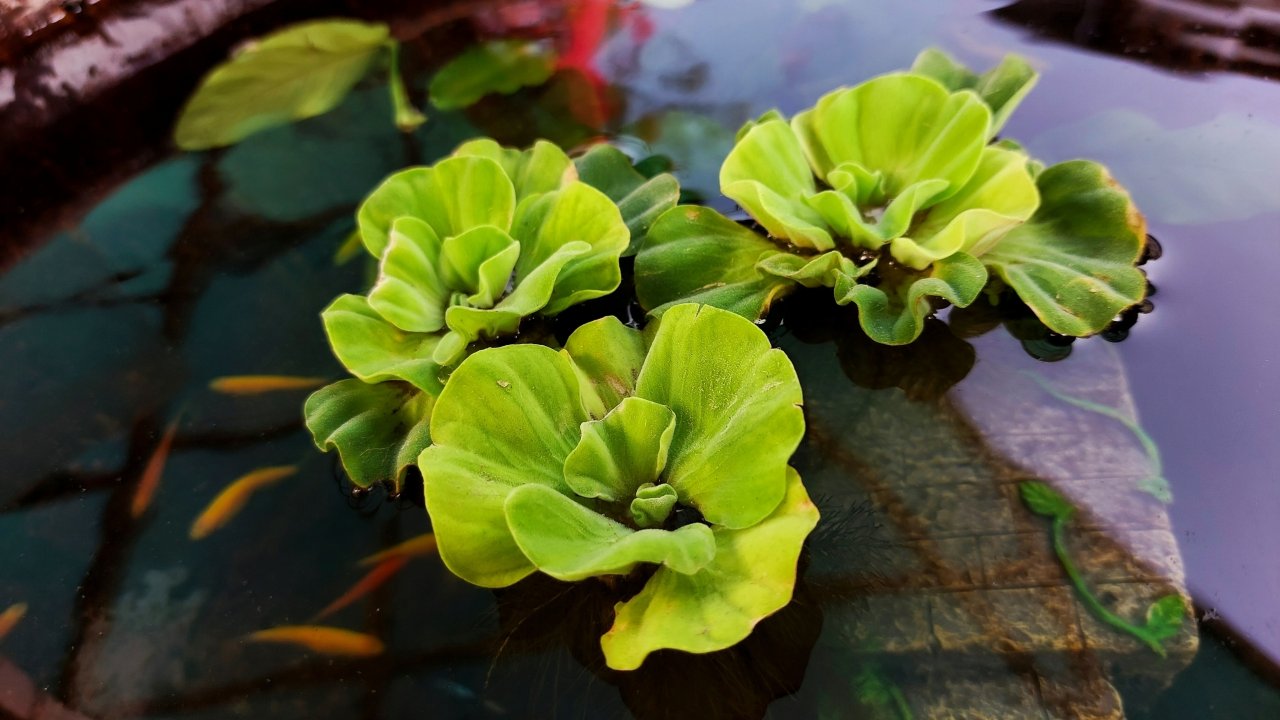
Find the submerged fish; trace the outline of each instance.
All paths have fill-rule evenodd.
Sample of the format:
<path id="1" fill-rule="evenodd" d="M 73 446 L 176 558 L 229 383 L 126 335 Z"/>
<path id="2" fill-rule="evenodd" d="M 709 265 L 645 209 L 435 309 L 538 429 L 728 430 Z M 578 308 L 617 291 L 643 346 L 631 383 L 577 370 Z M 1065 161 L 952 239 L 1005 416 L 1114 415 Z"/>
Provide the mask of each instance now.
<path id="1" fill-rule="evenodd" d="M 27 612 L 28 607 L 26 603 L 17 603 L 12 605 L 0 614 L 0 640 L 4 639 L 21 620 Z"/>
<path id="2" fill-rule="evenodd" d="M 133 495 L 130 508 L 132 517 L 138 518 L 148 509 L 158 488 L 171 447 L 179 425 L 179 418 L 175 417 L 170 423 L 160 441 L 157 445 L 147 463 Z"/>
<path id="3" fill-rule="evenodd" d="M 240 376 L 225 376 L 216 378 L 209 383 L 210 390 L 224 394 L 233 395 L 255 395 L 269 392 L 308 389 L 318 387 L 328 382 L 327 378 L 296 376 L 274 375 L 242 375 Z"/>
<path id="4" fill-rule="evenodd" d="M 209 504 L 191 526 L 189 535 L 192 540 L 202 539 L 228 522 L 244 506 L 255 491 L 296 473 L 297 467 L 292 465 L 259 468 L 240 477 L 223 489 Z"/>
<path id="5" fill-rule="evenodd" d="M 400 571 L 410 558 L 406 556 L 391 556 L 379 563 L 346 592 L 323 609 L 316 615 L 315 619 L 322 619 L 348 606 L 369 593 L 384 583 Z"/>
<path id="6" fill-rule="evenodd" d="M 376 565 L 390 558 L 399 557 L 407 558 L 435 554 L 437 549 L 436 540 L 433 533 L 425 533 L 373 554 L 364 558 L 359 562 L 360 566 Z"/>
<path id="7" fill-rule="evenodd" d="M 368 657 L 381 654 L 385 649 L 383 642 L 370 634 L 333 627 L 309 625 L 301 626 L 282 626 L 256 632 L 246 636 L 247 641 L 296 645 L 322 654 L 355 657 Z"/>

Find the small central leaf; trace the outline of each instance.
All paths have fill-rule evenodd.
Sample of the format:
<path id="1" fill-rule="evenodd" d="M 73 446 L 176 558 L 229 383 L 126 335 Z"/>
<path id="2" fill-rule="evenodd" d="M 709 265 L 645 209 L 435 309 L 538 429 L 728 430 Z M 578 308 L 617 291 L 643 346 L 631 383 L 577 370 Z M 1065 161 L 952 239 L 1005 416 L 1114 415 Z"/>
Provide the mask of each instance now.
<path id="1" fill-rule="evenodd" d="M 452 290 L 469 293 L 466 304 L 478 307 L 492 307 L 503 293 L 520 253 L 520 245 L 500 228 L 488 225 L 481 225 L 444 240 L 441 249 L 441 270 L 444 281 Z"/>
<path id="2" fill-rule="evenodd" d="M 644 528 L 659 527 L 665 522 L 679 499 L 675 488 L 665 483 L 660 484 L 646 483 L 638 488 L 629 508 L 631 517 L 638 527 Z"/>
<path id="3" fill-rule="evenodd" d="M 675 414 L 668 408 L 655 402 L 628 396 L 601 420 L 583 423 L 581 439 L 565 461 L 565 481 L 574 492 L 583 498 L 597 498 L 620 503 L 639 496 L 637 489 L 656 480 L 666 466 L 668 451 L 675 428 Z"/>

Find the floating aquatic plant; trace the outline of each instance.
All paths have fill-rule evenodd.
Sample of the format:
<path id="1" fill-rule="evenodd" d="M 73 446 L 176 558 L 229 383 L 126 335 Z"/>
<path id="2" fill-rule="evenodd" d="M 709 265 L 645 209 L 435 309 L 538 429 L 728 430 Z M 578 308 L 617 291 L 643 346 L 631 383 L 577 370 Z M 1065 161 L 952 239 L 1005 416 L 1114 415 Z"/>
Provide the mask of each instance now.
<path id="1" fill-rule="evenodd" d="M 679 199 L 681 188 L 675 177 L 669 173 L 664 172 L 648 177 L 642 174 L 624 153 L 609 144 L 596 144 L 574 162 L 581 180 L 603 192 L 616 203 L 628 227 L 631 239 L 624 256 L 634 256 L 645 239 L 650 226 L 664 212 L 675 206 Z"/>
<path id="2" fill-rule="evenodd" d="M 1053 549 L 1069 579 L 1085 606 L 1099 620 L 1138 639 L 1159 656 L 1167 656 L 1163 642 L 1177 635 L 1187 614 L 1186 604 L 1181 596 L 1174 594 L 1162 596 L 1149 606 L 1144 623 L 1138 626 L 1107 609 L 1088 587 L 1082 575 L 1067 551 L 1065 533 L 1067 525 L 1075 515 L 1076 509 L 1067 499 L 1044 483 L 1035 481 L 1024 481 L 1018 486 L 1022 500 L 1031 511 L 1052 520 L 1051 538 Z"/>
<path id="3" fill-rule="evenodd" d="M 183 108 L 174 131 L 175 143 L 184 150 L 200 150 L 236 144 L 256 132 L 329 112 L 342 102 L 356 84 L 382 62 L 388 69 L 387 82 L 396 128 L 411 132 L 427 119 L 412 103 L 400 71 L 400 43 L 392 38 L 387 25 L 344 19 L 326 19 L 295 24 L 250 42 L 208 73 Z M 554 72 L 557 55 L 548 43 L 526 40 L 497 40 L 473 47 L 442 66 L 432 79 L 427 93 L 433 105 L 444 110 L 469 106 L 492 92 L 508 94 L 520 88 L 545 83 Z"/>
<path id="4" fill-rule="evenodd" d="M 334 354 L 358 380 L 341 381 L 314 393 L 305 406 L 308 425 L 321 449 L 337 449 L 353 482 L 364 487 L 383 480 L 396 484 L 430 440 L 427 423 L 447 373 L 475 343 L 512 335 L 529 315 L 553 316 L 571 306 L 613 292 L 621 281 L 619 258 L 631 242 L 628 221 L 641 231 L 650 216 L 675 203 L 674 179 L 643 181 L 616 149 L 593 150 L 581 159 L 592 181 L 620 194 L 628 214 L 627 219 L 607 194 L 578 179 L 576 164 L 556 146 L 543 141 L 524 151 L 503 148 L 490 139 L 471 140 L 434 166 L 410 168 L 392 175 L 370 194 L 357 213 L 359 240 L 378 263 L 377 279 L 366 295 L 341 295 L 321 314 Z"/>
<path id="5" fill-rule="evenodd" d="M 982 76 L 972 74 L 937 51 L 925 51 L 911 72 L 889 74 L 828 94 L 789 121 L 775 110 L 745 125 L 720 170 L 721 190 L 748 213 L 764 234 L 702 207 L 679 207 L 664 213 L 654 224 L 636 262 L 636 291 L 643 306 L 659 315 L 672 303 L 692 301 L 717 305 L 753 319 L 764 316 L 773 300 L 799 287 L 831 287 L 836 303 L 857 305 L 860 324 L 871 338 L 890 345 L 912 342 L 921 332 L 924 320 L 942 300 L 961 307 L 972 303 L 994 277 L 1009 286 L 1056 333 L 1079 336 L 1099 332 L 1123 309 L 1142 300 L 1146 279 L 1136 267 L 1145 237 L 1145 222 L 1126 194 L 1097 163 L 1079 160 L 1044 168 L 1013 142 L 991 140 L 1036 79 L 1034 71 L 1014 56 Z"/>
<path id="6" fill-rule="evenodd" d="M 253 41 L 207 75 L 183 108 L 174 131 L 175 143 L 184 150 L 198 150 L 232 145 L 261 130 L 325 113 L 335 108 L 385 53 L 389 70 L 388 81 L 396 126 L 410 131 L 426 119 L 409 101 L 399 70 L 399 43 L 390 37 L 388 26 L 343 19 L 329 19 L 296 24 Z"/>
<path id="7" fill-rule="evenodd" d="M 548 43 L 531 40 L 510 39 L 491 41 L 473 46 L 441 67 L 432 78 L 428 92 L 432 104 L 439 109 L 455 109 L 469 106 L 491 93 L 511 94 L 522 87 L 540 85 L 550 78 L 555 69 L 557 54 Z"/>
<path id="8" fill-rule="evenodd" d="M 470 342 L 514 333 L 522 319 L 536 313 L 551 316 L 575 304 L 613 292 L 622 280 L 618 259 L 629 243 L 629 232 L 616 205 L 605 194 L 578 180 L 572 160 L 551 143 L 539 142 L 526 152 L 503 148 L 490 139 L 465 142 L 452 156 L 432 166 L 411 168 L 390 176 L 364 201 L 357 214 L 360 235 L 367 251 L 379 260 L 378 279 L 366 296 L 342 295 L 323 315 L 333 350 L 353 374 L 368 382 L 401 378 L 427 391 L 439 391 L 439 372 L 460 360 Z"/>
<path id="9" fill-rule="evenodd" d="M 455 370 L 435 406 L 431 422 L 432 444 L 420 456 L 425 495 L 441 559 L 459 577 L 483 587 L 506 587 L 537 571 L 565 582 L 654 571 L 639 593 L 618 605 L 614 625 L 600 640 L 609 667 L 622 670 L 638 668 L 650 652 L 664 648 L 704 654 L 744 640 L 758 621 L 783 607 L 792 595 L 801 545 L 819 517 L 788 460 L 803 434 L 800 387 L 792 363 L 753 324 L 727 311 L 689 304 L 675 307 L 643 334 L 608 316 L 578 328 L 560 351 L 537 345 L 512 345 L 475 352 Z"/>

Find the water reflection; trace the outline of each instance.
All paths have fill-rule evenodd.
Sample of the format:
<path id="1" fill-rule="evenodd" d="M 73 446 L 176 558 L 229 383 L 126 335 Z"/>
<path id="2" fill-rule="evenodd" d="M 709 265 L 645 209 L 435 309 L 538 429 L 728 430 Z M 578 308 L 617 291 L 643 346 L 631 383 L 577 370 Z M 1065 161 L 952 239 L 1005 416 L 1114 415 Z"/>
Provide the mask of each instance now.
<path id="1" fill-rule="evenodd" d="M 858 325 L 857 308 L 836 306 L 831 301 L 829 292 L 800 292 L 781 303 L 781 314 L 786 330 L 805 343 L 834 343 L 841 368 L 850 381 L 861 387 L 876 390 L 895 387 L 901 389 L 910 401 L 936 401 L 941 399 L 951 387 L 965 378 L 977 360 L 974 348 L 954 332 L 947 323 L 937 318 L 929 318 L 920 337 L 909 346 L 887 346 L 870 340 Z"/>
<path id="2" fill-rule="evenodd" d="M 1089 0 L 1018 0 L 991 13 L 998 19 L 1025 27 L 1037 35 L 1181 71 L 1229 70 L 1272 78 L 1280 77 L 1280 11 L 1270 0 L 1237 0 L 1226 2 L 1198 0 L 1123 0 L 1106 3 L 1105 7 Z"/>
<path id="3" fill-rule="evenodd" d="M 559 644 L 566 647 L 578 663 L 604 682 L 617 687 L 623 702 L 634 716 L 643 720 L 692 717 L 715 719 L 762 717 L 772 701 L 795 692 L 802 684 L 812 649 L 822 629 L 822 613 L 802 582 L 791 605 L 761 622 L 746 641 L 728 649 L 702 656 L 668 650 L 656 652 L 638 671 L 622 672 L 607 669 L 598 639 L 612 625 L 615 604 L 639 591 L 645 577 L 627 577 L 615 582 L 560 583 L 537 575 L 507 589 L 496 591 L 501 642 L 495 663 L 503 663 L 503 655 L 544 651 Z"/>
<path id="4" fill-rule="evenodd" d="M 1016 484 L 1030 477 L 1050 481 L 1083 511 L 1077 528 L 1072 528 L 1073 551 L 1088 562 L 1087 578 L 1127 617 L 1140 617 L 1147 601 L 1183 586 L 1182 570 L 1163 506 L 1140 491 L 1148 460 L 1139 445 L 1091 415 L 1037 399 L 1035 382 L 1018 383 L 1021 366 L 1035 362 L 998 335 L 983 340 L 976 366 L 950 394 L 930 400 L 912 400 L 900 388 L 873 390 L 834 382 L 845 371 L 819 346 L 787 347 L 808 387 L 824 387 L 824 393 L 807 398 L 808 431 L 801 469 L 814 492 L 869 502 L 892 552 L 873 583 L 842 581 L 839 563 L 816 562 L 808 580 L 814 587 L 844 589 L 852 605 L 829 609 L 819 652 L 856 657 L 881 649 L 875 662 L 893 672 L 912 707 L 927 715 L 963 707 L 981 716 L 1026 716 L 1042 705 L 1056 716 L 1118 717 L 1121 702 L 1112 684 L 1118 676 L 1143 677 L 1145 691 L 1132 690 L 1132 702 L 1152 694 L 1196 654 L 1195 628 L 1185 624 L 1165 661 L 1102 626 L 1076 598 L 1049 548 L 1045 530 L 1017 499 Z M 1123 375 L 1106 345 L 1093 341 L 1088 352 L 1052 367 L 1055 384 L 1103 401 L 1126 405 Z"/>

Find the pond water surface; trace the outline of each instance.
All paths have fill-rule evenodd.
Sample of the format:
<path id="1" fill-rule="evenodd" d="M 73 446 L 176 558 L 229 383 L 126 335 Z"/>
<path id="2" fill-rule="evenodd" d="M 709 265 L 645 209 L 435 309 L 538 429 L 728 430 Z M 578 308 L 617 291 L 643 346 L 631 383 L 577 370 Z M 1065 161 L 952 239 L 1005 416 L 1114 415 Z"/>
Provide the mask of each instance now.
<path id="1" fill-rule="evenodd" d="M 1280 442 L 1280 321 L 1269 303 L 1280 268 L 1280 89 L 1264 60 L 1211 64 L 1200 50 L 1207 36 L 1246 43 L 1250 13 L 1211 2 L 1175 4 L 1196 21 L 1179 24 L 1139 3 L 1021 3 L 995 14 L 997 2 L 699 0 L 674 11 L 633 4 L 477 3 L 475 14 L 428 27 L 406 49 L 414 91 L 471 37 L 548 37 L 566 58 L 549 83 L 432 116 L 410 137 L 389 127 L 384 86 L 361 87 L 331 114 L 259 134 L 227 151 L 172 155 L 119 187 L 73 227 L 53 234 L 0 272 L 0 547 L 0 609 L 25 602 L 27 613 L 0 642 L 0 696 L 22 682 L 89 718 L 997 717 L 1280 718 Z M 833 88 L 906 66 L 932 44 L 981 69 L 1016 51 L 1041 70 L 1040 83 L 1003 131 L 1049 162 L 1087 156 L 1107 164 L 1145 212 L 1165 253 L 1145 267 L 1159 294 L 1121 343 L 1083 339 L 1056 353 L 1026 318 L 956 311 L 909 348 L 887 351 L 862 338 L 851 315 L 805 294 L 788 299 L 766 326 L 800 371 L 809 430 L 795 462 L 825 515 L 810 544 L 797 600 L 738 648 L 703 659 L 662 653 L 635 674 L 605 671 L 594 644 L 610 605 L 601 595 L 535 580 L 496 595 L 454 579 L 433 556 L 415 558 L 385 585 L 324 621 L 382 637 L 387 653 L 356 660 L 242 642 L 248 632 L 307 621 L 364 575 L 359 559 L 431 528 L 418 496 L 353 495 L 332 458 L 315 450 L 299 416 L 305 390 L 234 398 L 208 389 L 214 377 L 253 374 L 341 377 L 317 315 L 335 294 L 361 291 L 367 267 L 333 262 L 360 198 L 386 174 L 406 165 L 433 162 L 466 138 L 486 134 L 517 146 L 545 136 L 571 148 L 605 135 L 632 153 L 670 157 L 686 192 L 728 212 L 715 178 L 739 124 L 774 106 L 791 114 Z M 1159 593 L 1187 592 L 1196 609 L 1164 659 L 1096 622 L 1077 601 L 1048 548 L 1047 528 L 1016 501 L 1016 480 L 1050 481 L 1082 507 L 1071 545 L 1103 600 L 1133 618 Z M 224 530 L 190 541 L 190 523 L 228 481 L 258 467 L 293 464 L 298 474 L 257 494 Z M 169 425 L 173 444 L 151 507 L 136 518 L 130 501 Z M 1126 424 L 1060 398 L 1083 398 L 1136 420 L 1159 448 L 1159 466 Z M 576 321 L 625 308 L 626 298 L 600 301 L 556 325 L 562 338 Z M 1161 469 L 1174 498 L 1167 506 L 1141 490 Z M 8 182 L 21 183 L 21 168 L 4 168 Z M 1214 36 L 1213 19 L 1238 28 Z"/>

